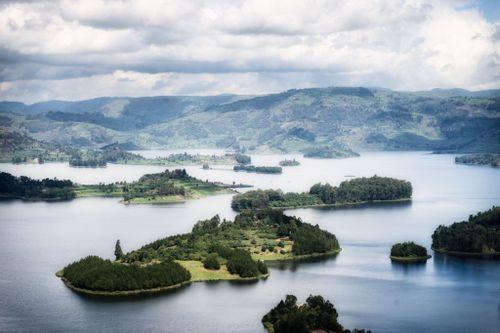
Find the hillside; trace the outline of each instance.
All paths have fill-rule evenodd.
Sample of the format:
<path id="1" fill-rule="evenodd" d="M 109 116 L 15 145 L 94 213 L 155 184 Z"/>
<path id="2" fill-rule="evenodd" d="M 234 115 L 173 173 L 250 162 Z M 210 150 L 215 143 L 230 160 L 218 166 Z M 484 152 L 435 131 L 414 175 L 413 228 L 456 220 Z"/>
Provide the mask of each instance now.
<path id="1" fill-rule="evenodd" d="M 74 102 L 51 101 L 28 105 L 12 102 L 0 102 L 0 127 L 10 131 L 20 131 L 38 139 L 84 147 L 89 146 L 94 147 L 115 142 L 133 144 L 143 148 L 218 147 L 244 147 L 251 151 L 301 152 L 319 145 L 340 149 L 365 150 L 375 149 L 394 150 L 428 150 L 458 152 L 500 152 L 500 90 L 472 92 L 460 89 L 437 89 L 419 92 L 399 92 L 377 88 L 350 88 L 332 87 L 327 88 L 295 89 L 280 93 L 257 96 L 224 95 L 205 97 L 187 97 L 175 96 L 132 98 L 103 98 Z"/>

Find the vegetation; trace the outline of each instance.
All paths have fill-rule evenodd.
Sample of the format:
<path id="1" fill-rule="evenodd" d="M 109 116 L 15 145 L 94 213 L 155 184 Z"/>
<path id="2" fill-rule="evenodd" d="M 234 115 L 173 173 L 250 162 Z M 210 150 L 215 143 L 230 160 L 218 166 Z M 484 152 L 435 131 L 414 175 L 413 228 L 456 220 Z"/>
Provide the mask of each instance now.
<path id="1" fill-rule="evenodd" d="M 297 166 L 301 163 L 294 158 L 291 160 L 286 159 L 279 162 L 279 165 L 283 167 L 292 166 Z"/>
<path id="2" fill-rule="evenodd" d="M 471 215 L 467 221 L 455 223 L 449 226 L 440 225 L 434 232 L 432 236 L 432 248 L 437 251 L 453 254 L 467 254 L 487 256 L 500 256 L 500 207 L 495 206 L 485 212 L 480 212 L 475 215 Z"/>
<path id="3" fill-rule="evenodd" d="M 10 133 L 22 128 L 27 135 L 42 138 L 49 142 L 91 148 L 97 148 L 106 143 L 123 142 L 146 148 L 159 147 L 181 148 L 186 147 L 243 147 L 247 151 L 270 152 L 307 152 L 308 148 L 327 146 L 340 151 L 347 156 L 353 156 L 348 147 L 383 150 L 427 150 L 457 152 L 483 152 L 500 153 L 499 90 L 474 92 L 459 90 L 437 90 L 418 92 L 398 92 L 385 89 L 354 87 L 329 87 L 325 88 L 293 89 L 279 93 L 257 96 L 177 96 L 104 98 L 73 102 L 60 102 L 52 101 L 26 105 L 18 102 L 15 106 L 4 104 L 0 112 L 2 126 Z M 108 116 L 111 109 L 114 116 Z"/>
<path id="4" fill-rule="evenodd" d="M 194 260 L 203 261 L 210 255 L 216 254 L 222 264 L 227 265 L 229 271 L 240 273 L 243 272 L 237 267 L 242 263 L 248 270 L 245 275 L 249 272 L 255 275 L 259 263 L 252 263 L 247 253 L 252 255 L 254 259 L 270 260 L 283 259 L 292 259 L 298 256 L 333 253 L 340 249 L 337 240 L 333 234 L 322 230 L 317 226 L 312 226 L 294 217 L 285 216 L 280 210 L 263 210 L 257 212 L 245 211 L 237 215 L 234 222 L 222 221 L 217 215 L 211 219 L 198 222 L 193 228 L 191 233 L 172 236 L 156 241 L 126 255 L 123 260 L 129 263 L 147 263 L 170 258 L 177 260 Z M 281 241 L 286 253 L 282 254 L 273 251 Z"/>
<path id="5" fill-rule="evenodd" d="M 392 246 L 390 255 L 391 259 L 398 261 L 416 261 L 425 260 L 431 257 L 427 254 L 427 250 L 425 247 L 418 245 L 413 242 L 406 242 L 402 243 L 398 243 Z"/>
<path id="6" fill-rule="evenodd" d="M 171 236 L 155 241 L 127 254 L 123 255 L 119 241 L 115 245 L 115 262 L 91 256 L 69 265 L 62 270 L 61 276 L 69 282 L 71 286 L 97 292 L 136 291 L 169 286 L 189 281 L 199 281 L 217 279 L 253 279 L 269 274 L 265 260 L 286 260 L 313 256 L 339 253 L 340 248 L 335 235 L 303 222 L 298 218 L 286 216 L 280 210 L 265 210 L 260 212 L 246 211 L 236 216 L 234 222 L 222 220 L 217 216 L 207 220 L 200 221 L 194 225 L 190 233 Z M 267 250 L 259 251 L 264 245 Z M 283 248 L 282 252 L 277 251 L 278 247 Z"/>
<path id="7" fill-rule="evenodd" d="M 114 253 L 116 260 L 120 260 L 123 256 L 123 252 L 121 248 L 120 241 L 121 240 L 117 240 L 116 244 L 115 245 L 115 249 Z"/>
<path id="8" fill-rule="evenodd" d="M 166 260 L 159 263 L 155 263 L 141 266 L 135 265 L 126 265 L 106 260 L 96 256 L 89 256 L 65 267 L 62 272 L 62 277 L 74 287 L 90 291 L 105 292 L 144 291 L 150 289 L 173 286 L 188 281 L 191 277 L 189 272 L 176 262 Z"/>
<path id="9" fill-rule="evenodd" d="M 358 178 L 342 182 L 337 188 L 328 184 L 317 184 L 313 185 L 308 193 L 284 193 L 279 190 L 260 190 L 250 191 L 234 196 L 232 200 L 232 208 L 238 211 L 245 209 L 262 209 L 268 207 L 280 208 L 308 206 L 331 205 L 345 205 L 358 203 L 410 199 L 412 194 L 412 187 L 410 182 L 405 181 L 392 178 L 375 176 L 368 178 Z"/>
<path id="10" fill-rule="evenodd" d="M 237 162 L 237 163 L 242 164 L 250 164 L 251 162 L 251 157 L 243 154 L 237 154 L 236 153 L 235 158 Z"/>
<path id="11" fill-rule="evenodd" d="M 48 179 L 36 180 L 24 176 L 16 177 L 8 173 L 0 172 L 0 197 L 5 198 L 14 198 L 28 200 L 68 200 L 73 199 L 76 195 L 74 189 L 74 184 L 69 180 Z"/>
<path id="12" fill-rule="evenodd" d="M 234 171 L 242 171 L 260 173 L 264 173 L 273 174 L 282 173 L 282 169 L 281 167 L 263 166 L 243 165 L 235 165 L 233 168 Z"/>
<path id="13" fill-rule="evenodd" d="M 220 265 L 218 257 L 216 254 L 210 254 L 204 259 L 203 264 L 204 268 L 212 270 L 219 270 L 221 266 Z"/>
<path id="14" fill-rule="evenodd" d="M 78 185 L 68 180 L 44 179 L 39 181 L 24 176 L 16 177 L 4 172 L 0 173 L 0 197 L 7 198 L 17 198 L 31 200 L 68 200 L 77 197 L 103 196 L 108 197 L 123 197 L 124 203 L 148 203 L 146 204 L 177 202 L 192 198 L 199 198 L 204 196 L 225 193 L 231 193 L 230 185 L 202 181 L 188 175 L 184 168 L 152 174 L 146 174 L 137 181 L 131 183 L 119 182 L 112 184 Z"/>
<path id="15" fill-rule="evenodd" d="M 309 158 L 321 158 L 325 159 L 338 158 L 342 158 L 354 156 L 360 156 L 355 152 L 343 149 L 337 149 L 332 147 L 326 146 L 314 146 L 304 151 L 304 157 Z"/>
<path id="16" fill-rule="evenodd" d="M 469 154 L 471 155 L 466 155 L 455 157 L 455 163 L 465 164 L 478 165 L 489 165 L 493 167 L 500 167 L 500 154 Z"/>
<path id="17" fill-rule="evenodd" d="M 352 332 L 349 330 L 345 330 L 342 325 L 338 322 L 338 313 L 333 304 L 319 295 L 315 296 L 309 296 L 304 304 L 301 305 L 297 304 L 297 298 L 293 295 L 287 295 L 285 299 L 280 301 L 276 307 L 263 316 L 262 322 L 269 333 L 299 333 L 320 332 L 343 333 Z M 355 329 L 352 333 L 369 333 L 370 331 Z"/>

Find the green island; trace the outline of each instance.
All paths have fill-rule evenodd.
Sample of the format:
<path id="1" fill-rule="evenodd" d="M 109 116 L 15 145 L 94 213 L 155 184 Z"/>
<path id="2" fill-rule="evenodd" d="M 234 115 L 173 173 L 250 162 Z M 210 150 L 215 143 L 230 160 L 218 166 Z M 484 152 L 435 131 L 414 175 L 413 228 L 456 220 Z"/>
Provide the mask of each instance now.
<path id="1" fill-rule="evenodd" d="M 297 166 L 301 163 L 294 158 L 291 160 L 286 159 L 279 162 L 279 165 L 283 167 L 293 166 Z"/>
<path id="2" fill-rule="evenodd" d="M 410 182 L 387 177 L 374 176 L 369 178 L 357 178 L 341 182 L 339 186 L 335 187 L 327 183 L 323 185 L 319 183 L 312 186 L 308 192 L 302 193 L 289 192 L 284 194 L 281 190 L 255 190 L 236 195 L 233 197 L 231 205 L 234 210 L 239 211 L 246 209 L 261 209 L 269 207 L 276 208 L 316 207 L 327 206 L 345 206 L 357 204 L 397 201 L 405 201 L 410 200 L 412 193 L 412 186 Z"/>
<path id="3" fill-rule="evenodd" d="M 312 147 L 305 150 L 303 156 L 307 158 L 331 159 L 351 157 L 355 157 L 359 156 L 359 154 L 349 149 L 337 149 L 332 147 L 326 146 L 320 146 L 316 147 Z"/>
<path id="4" fill-rule="evenodd" d="M 390 255 L 390 259 L 394 261 L 401 262 L 424 262 L 432 257 L 427 254 L 427 249 L 424 247 L 413 242 L 405 242 L 403 243 L 398 243 L 393 245 L 391 249 Z"/>
<path id="5" fill-rule="evenodd" d="M 263 166 L 243 165 L 235 165 L 233 168 L 234 171 L 241 171 L 257 173 L 276 174 L 280 174 L 282 173 L 282 169 L 281 167 L 271 166 Z"/>
<path id="6" fill-rule="evenodd" d="M 500 154 L 495 154 L 486 153 L 482 154 L 472 154 L 459 156 L 455 157 L 455 163 L 459 164 L 474 165 L 488 165 L 494 167 L 500 167 Z"/>
<path id="7" fill-rule="evenodd" d="M 293 295 L 286 295 L 285 299 L 280 301 L 277 305 L 264 315 L 261 321 L 266 329 L 270 333 L 305 333 L 318 332 L 341 333 L 371 333 L 371 330 L 359 329 L 347 330 L 338 321 L 338 313 L 333 304 L 319 295 L 310 295 L 303 304 L 297 304 L 297 297 Z"/>
<path id="8" fill-rule="evenodd" d="M 69 200 L 80 197 L 121 197 L 124 204 L 158 204 L 180 202 L 190 199 L 195 199 L 207 196 L 235 192 L 231 188 L 245 185 L 230 185 L 205 181 L 189 176 L 184 169 L 170 170 L 158 173 L 144 175 L 137 181 L 129 183 L 125 182 L 119 182 L 110 184 L 80 185 L 68 180 L 47 179 L 35 180 L 25 176 L 17 177 L 5 172 L 0 172 L 0 197 L 8 199 L 19 199 L 35 201 L 40 200 L 44 201 Z"/>
<path id="9" fill-rule="evenodd" d="M 115 248 L 116 261 L 112 261 L 93 256 L 86 257 L 67 266 L 57 273 L 69 288 L 79 292 L 98 295 L 123 295 L 155 292 L 181 286 L 191 282 L 215 280 L 254 280 L 269 276 L 266 261 L 291 260 L 319 256 L 335 255 L 341 251 L 335 235 L 302 221 L 298 218 L 284 215 L 281 210 L 270 209 L 261 211 L 245 211 L 237 215 L 234 221 L 221 220 L 218 216 L 197 222 L 190 233 L 171 236 L 160 239 L 124 255 L 121 250 L 121 246 L 118 241 Z"/>
<path id="10" fill-rule="evenodd" d="M 500 258 L 500 206 L 493 206 L 490 210 L 478 213 L 469 217 L 468 221 L 458 222 L 448 226 L 440 225 L 434 232 L 432 236 L 432 249 L 436 252 L 459 256 L 467 256 L 483 258 Z"/>

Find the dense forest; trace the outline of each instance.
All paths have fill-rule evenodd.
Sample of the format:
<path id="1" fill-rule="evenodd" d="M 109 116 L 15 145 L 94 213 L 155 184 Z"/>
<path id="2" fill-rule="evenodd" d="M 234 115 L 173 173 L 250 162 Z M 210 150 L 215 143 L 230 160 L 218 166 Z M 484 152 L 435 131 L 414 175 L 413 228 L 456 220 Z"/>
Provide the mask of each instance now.
<path id="1" fill-rule="evenodd" d="M 282 173 L 282 169 L 281 167 L 269 166 L 263 166 L 243 165 L 235 165 L 233 168 L 234 171 L 244 171 L 249 172 L 260 173 L 277 174 Z"/>
<path id="2" fill-rule="evenodd" d="M 428 254 L 426 248 L 413 242 L 406 242 L 402 243 L 398 243 L 393 245 L 391 249 L 390 256 L 398 258 L 427 258 Z"/>
<path id="3" fill-rule="evenodd" d="M 68 200 L 75 197 L 74 184 L 69 180 L 47 179 L 37 180 L 24 176 L 16 177 L 8 173 L 0 172 L 0 197 L 7 198 L 16 198 L 28 200 Z"/>
<path id="4" fill-rule="evenodd" d="M 471 155 L 467 155 L 459 156 L 455 157 L 455 162 L 458 163 L 462 164 L 483 165 L 489 165 L 493 167 L 500 167 L 500 154 L 469 154 Z"/>
<path id="5" fill-rule="evenodd" d="M 297 304 L 297 298 L 293 295 L 287 295 L 285 299 L 280 301 L 276 306 L 263 316 L 262 322 L 269 333 L 302 333 L 319 332 L 342 333 L 369 333 L 372 331 L 363 329 L 345 330 L 338 320 L 338 313 L 333 304 L 319 295 L 314 296 L 310 295 L 304 304 Z"/>
<path id="6" fill-rule="evenodd" d="M 322 204 L 333 205 L 337 205 L 367 202 L 409 199 L 412 194 L 412 186 L 410 182 L 387 177 L 374 176 L 369 178 L 358 178 L 342 182 L 339 186 L 336 187 L 329 184 L 316 184 L 311 187 L 309 193 L 284 193 L 279 190 L 260 190 L 250 191 L 234 196 L 232 202 L 232 208 L 238 211 L 245 209 L 261 209 L 267 207 L 292 207 L 322 205 Z"/>
<path id="7" fill-rule="evenodd" d="M 465 253 L 489 255 L 498 255 L 500 252 L 500 206 L 494 206 L 489 210 L 484 212 L 480 212 L 475 215 L 471 215 L 467 221 L 455 223 L 449 226 L 440 225 L 434 232 L 432 236 L 432 248 L 439 251 L 458 252 Z"/>
<path id="8" fill-rule="evenodd" d="M 93 291 L 109 292 L 141 290 L 172 286 L 189 280 L 191 276 L 187 270 L 177 263 L 171 260 L 166 260 L 159 263 L 141 266 L 137 265 L 125 265 L 100 258 L 96 256 L 89 256 L 67 266 L 63 270 L 63 277 L 75 287 Z"/>
<path id="9" fill-rule="evenodd" d="M 99 150 L 78 150 L 77 152 L 73 153 L 69 160 L 70 166 L 77 167 L 105 167 L 109 163 L 126 163 L 129 161 L 141 161 L 146 159 L 140 155 L 131 153 L 121 149 L 119 145 L 115 144 L 113 145 L 108 145 L 104 147 Z"/>

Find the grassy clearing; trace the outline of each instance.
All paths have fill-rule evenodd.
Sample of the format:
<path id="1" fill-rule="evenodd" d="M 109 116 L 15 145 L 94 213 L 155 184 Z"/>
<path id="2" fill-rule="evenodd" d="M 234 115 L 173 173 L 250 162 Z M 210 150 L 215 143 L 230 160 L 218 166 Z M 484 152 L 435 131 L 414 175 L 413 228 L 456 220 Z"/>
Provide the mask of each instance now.
<path id="1" fill-rule="evenodd" d="M 221 265 L 221 268 L 218 270 L 209 270 L 204 268 L 202 261 L 176 261 L 181 265 L 188 270 L 191 274 L 191 281 L 195 282 L 200 281 L 230 280 L 238 280 L 242 279 L 238 275 L 229 273 L 225 265 Z"/>

